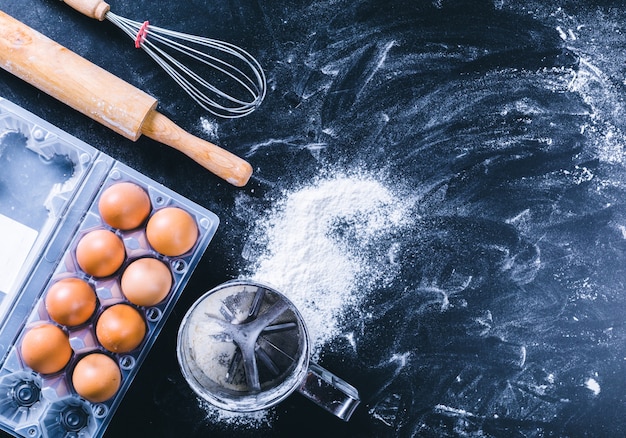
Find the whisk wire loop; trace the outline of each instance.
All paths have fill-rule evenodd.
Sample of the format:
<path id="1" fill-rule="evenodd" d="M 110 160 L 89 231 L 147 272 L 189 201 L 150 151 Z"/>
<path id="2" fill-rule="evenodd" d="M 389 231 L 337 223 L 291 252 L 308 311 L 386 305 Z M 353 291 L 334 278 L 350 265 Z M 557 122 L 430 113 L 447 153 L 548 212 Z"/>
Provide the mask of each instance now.
<path id="1" fill-rule="evenodd" d="M 183 45 L 174 40 L 168 39 L 162 35 L 156 34 L 154 38 L 167 46 L 196 60 L 201 62 L 208 61 L 210 66 L 236 80 L 240 85 L 245 86 L 250 93 L 254 93 L 247 82 L 253 85 L 255 84 L 238 68 L 229 64 L 222 60 L 208 54 Z M 251 57 L 247 58 L 226 43 L 215 40 L 205 40 L 215 44 L 213 47 L 219 47 L 222 51 L 242 60 L 247 62 L 251 60 Z M 148 42 L 152 48 L 178 67 L 182 68 L 182 64 L 163 50 L 159 49 L 159 47 Z M 199 75 L 193 71 L 189 71 L 189 76 L 214 91 L 219 92 L 219 90 L 211 85 Z"/>
<path id="2" fill-rule="evenodd" d="M 104 17 L 118 27 L 134 40 L 140 42 L 139 46 L 151 57 L 203 108 L 216 116 L 227 118 L 237 118 L 249 114 L 257 108 L 265 97 L 267 84 L 264 72 L 257 60 L 245 50 L 233 44 L 218 40 L 187 34 L 142 23 L 119 16 L 109 11 Z M 210 68 L 210 80 L 196 72 L 177 59 L 171 52 L 183 55 L 194 63 Z M 230 57 L 228 61 L 222 59 L 217 55 Z M 140 37 L 139 32 L 143 33 Z"/>

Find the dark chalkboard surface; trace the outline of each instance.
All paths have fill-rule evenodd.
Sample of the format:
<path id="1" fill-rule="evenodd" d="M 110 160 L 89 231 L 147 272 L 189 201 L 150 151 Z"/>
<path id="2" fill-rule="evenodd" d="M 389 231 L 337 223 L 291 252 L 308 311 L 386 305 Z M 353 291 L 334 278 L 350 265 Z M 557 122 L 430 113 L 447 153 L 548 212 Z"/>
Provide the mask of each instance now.
<path id="1" fill-rule="evenodd" d="M 161 111 L 189 132 L 217 143 L 250 161 L 255 172 L 248 186 L 238 189 L 226 184 L 177 152 L 143 137 L 134 144 L 2 71 L 0 77 L 1 95 L 217 213 L 221 226 L 173 314 L 107 430 L 110 437 L 289 436 L 309 435 L 359 437 L 522 436 L 623 436 L 626 432 L 626 291 L 626 173 L 625 162 L 626 14 L 623 2 L 598 0 L 589 2 L 360 0 L 284 1 L 109 1 L 116 14 L 157 25 L 225 40 L 246 48 L 263 64 L 270 88 L 261 108 L 243 119 L 220 120 L 195 106 L 149 58 L 112 24 L 88 19 L 57 0 L 0 0 L 0 9 L 156 97 Z M 274 282 L 309 315 L 316 360 L 358 388 L 363 402 L 349 423 L 341 423 L 296 393 L 276 408 L 249 418 L 221 413 L 200 404 L 179 373 L 175 355 L 176 333 L 183 314 L 202 293 L 225 280 L 251 275 Z"/>

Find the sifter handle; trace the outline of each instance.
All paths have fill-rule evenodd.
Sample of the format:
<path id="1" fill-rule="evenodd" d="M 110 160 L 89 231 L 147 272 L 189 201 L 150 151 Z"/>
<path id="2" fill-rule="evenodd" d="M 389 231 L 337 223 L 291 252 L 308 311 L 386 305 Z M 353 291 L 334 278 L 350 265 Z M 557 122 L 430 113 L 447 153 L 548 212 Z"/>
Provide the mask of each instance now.
<path id="1" fill-rule="evenodd" d="M 360 403 L 360 398 L 357 390 L 351 385 L 314 362 L 309 362 L 308 370 L 303 381 L 297 389 L 298 392 L 321 407 L 344 421 L 348 421 L 353 413 Z"/>
<path id="2" fill-rule="evenodd" d="M 79 12 L 87 16 L 98 20 L 102 22 L 105 18 L 106 13 L 110 10 L 110 5 L 102 0 L 60 0 Z"/>

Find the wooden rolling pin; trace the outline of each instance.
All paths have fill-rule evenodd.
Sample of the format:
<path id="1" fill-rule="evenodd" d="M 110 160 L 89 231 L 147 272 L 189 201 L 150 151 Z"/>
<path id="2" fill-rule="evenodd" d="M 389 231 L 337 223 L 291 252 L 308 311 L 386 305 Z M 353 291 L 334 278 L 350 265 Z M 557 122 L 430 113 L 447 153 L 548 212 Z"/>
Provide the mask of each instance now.
<path id="1" fill-rule="evenodd" d="M 156 110 L 157 101 L 149 95 L 78 55 L 8 15 L 0 10 L 0 67 L 131 140 L 136 141 L 142 134 L 176 149 L 189 156 L 208 170 L 232 184 L 241 187 L 247 183 L 252 173 L 252 167 L 246 161 L 215 145 L 189 134 Z"/>

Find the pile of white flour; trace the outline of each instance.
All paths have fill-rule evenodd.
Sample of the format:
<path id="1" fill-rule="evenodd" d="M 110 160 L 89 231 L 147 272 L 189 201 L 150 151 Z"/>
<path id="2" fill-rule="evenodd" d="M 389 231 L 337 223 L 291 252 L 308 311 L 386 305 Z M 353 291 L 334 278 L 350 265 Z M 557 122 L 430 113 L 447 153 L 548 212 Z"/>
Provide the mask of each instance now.
<path id="1" fill-rule="evenodd" d="M 373 239 L 379 239 L 399 225 L 405 218 L 405 205 L 389 189 L 371 176 L 349 175 L 337 175 L 322 179 L 296 191 L 285 193 L 283 198 L 274 204 L 272 210 L 258 220 L 252 239 L 266 241 L 266 248 L 251 261 L 252 266 L 250 270 L 254 279 L 274 286 L 291 300 L 300 311 L 308 328 L 314 356 L 319 354 L 321 347 L 335 336 L 341 333 L 340 320 L 347 310 L 355 311 L 358 307 L 359 299 L 370 284 L 382 275 L 377 264 L 372 265 L 368 247 Z"/>

